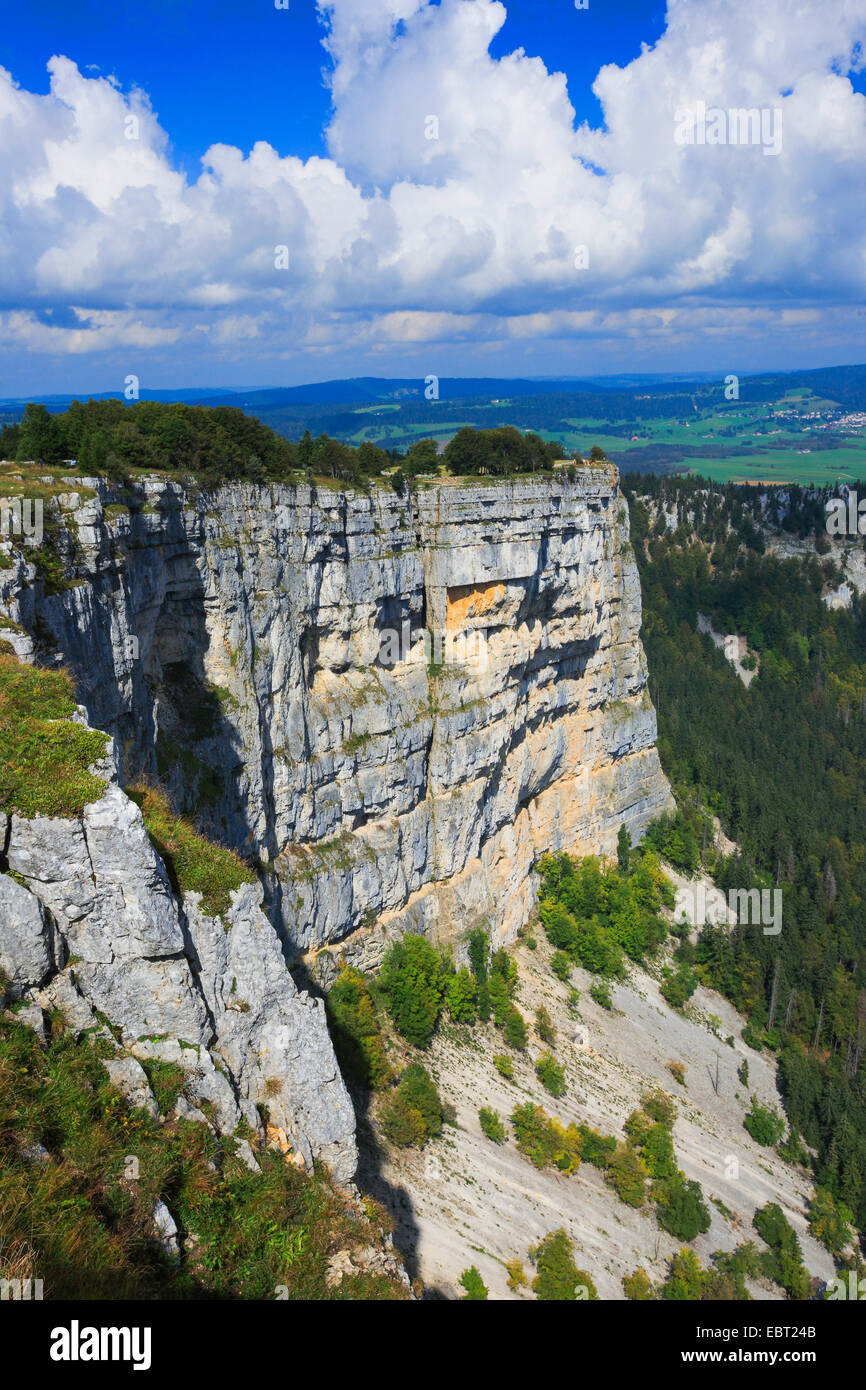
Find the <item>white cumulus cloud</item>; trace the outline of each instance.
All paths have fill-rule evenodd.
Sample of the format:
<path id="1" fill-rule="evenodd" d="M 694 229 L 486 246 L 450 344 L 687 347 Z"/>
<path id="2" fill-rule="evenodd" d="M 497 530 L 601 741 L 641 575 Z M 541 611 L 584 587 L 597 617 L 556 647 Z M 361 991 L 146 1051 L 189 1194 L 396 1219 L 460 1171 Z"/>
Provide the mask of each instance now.
<path id="1" fill-rule="evenodd" d="M 334 111 L 327 130 L 328 158 L 280 157 L 263 136 L 250 152 L 214 144 L 192 181 L 172 163 L 168 140 L 142 91 L 123 92 L 110 78 L 83 73 L 65 56 L 51 58 L 49 95 L 28 93 L 0 68 L 0 352 L 44 354 L 163 350 L 269 358 L 466 344 L 631 343 L 640 337 L 684 344 L 707 335 L 766 339 L 767 333 L 850 334 L 866 288 L 866 101 L 849 80 L 864 64 L 866 0 L 669 0 L 665 34 L 626 67 L 604 66 L 594 84 L 605 117 L 599 127 L 577 126 L 565 77 L 521 49 L 494 60 L 489 45 L 507 20 L 500 0 L 322 0 Z M 766 111 L 778 149 L 732 143 L 680 143 L 675 134 L 683 112 Z"/>

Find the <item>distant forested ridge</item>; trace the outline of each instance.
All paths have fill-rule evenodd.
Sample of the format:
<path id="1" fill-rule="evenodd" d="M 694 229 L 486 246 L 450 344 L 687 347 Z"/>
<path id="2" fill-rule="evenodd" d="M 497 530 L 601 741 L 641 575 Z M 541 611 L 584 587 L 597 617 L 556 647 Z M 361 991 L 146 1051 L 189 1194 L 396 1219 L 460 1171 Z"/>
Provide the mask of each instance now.
<path id="1" fill-rule="evenodd" d="M 823 532 L 823 496 L 811 489 L 781 489 L 769 500 L 756 489 L 714 486 L 698 480 L 627 478 L 633 540 L 641 576 L 650 689 L 659 717 L 659 751 L 682 808 L 700 827 L 702 807 L 714 812 L 740 851 L 727 859 L 708 852 L 704 856 L 720 888 L 779 887 L 784 897 L 781 934 L 765 935 L 760 925 L 704 930 L 697 946 L 694 968 L 748 1015 L 747 1041 L 778 1053 L 782 1092 L 797 1151 L 800 1135 L 815 1152 L 815 1180 L 851 1208 L 862 1232 L 866 1227 L 866 708 L 866 603 L 855 595 L 851 607 L 830 609 L 823 599 L 844 577 Z M 698 612 L 710 616 L 717 631 L 745 634 L 759 666 L 748 690 L 710 638 L 695 630 Z M 781 535 L 804 536 L 818 533 L 817 551 L 782 560 L 767 548 Z"/>

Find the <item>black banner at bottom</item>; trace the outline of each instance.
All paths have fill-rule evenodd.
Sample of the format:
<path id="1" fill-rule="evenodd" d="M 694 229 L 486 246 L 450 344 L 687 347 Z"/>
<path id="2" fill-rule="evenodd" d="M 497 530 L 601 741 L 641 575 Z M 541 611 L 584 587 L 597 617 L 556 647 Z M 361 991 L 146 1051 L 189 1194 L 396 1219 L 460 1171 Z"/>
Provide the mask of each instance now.
<path id="1" fill-rule="evenodd" d="M 561 1335 L 564 1353 L 574 1338 L 581 1355 L 591 1350 L 616 1373 L 650 1367 L 663 1374 L 680 1365 L 700 1375 L 712 1366 L 735 1371 L 742 1367 L 774 1371 L 805 1367 L 826 1376 L 855 1363 L 865 1328 L 860 1299 L 819 1302 L 616 1302 L 550 1303 L 527 1308 L 525 1324 L 514 1302 L 487 1304 L 487 1310 L 437 1311 L 407 1304 L 328 1302 L 325 1338 L 316 1318 L 317 1305 L 282 1302 L 50 1302 L 8 1298 L 0 1303 L 0 1337 L 4 1346 L 26 1347 L 28 1368 L 51 1385 L 72 1373 L 150 1376 L 208 1375 L 238 1374 L 237 1354 L 253 1376 L 281 1370 L 292 1375 L 307 1361 L 316 1371 L 331 1374 L 344 1362 L 356 1372 L 364 1361 L 366 1377 L 393 1380 L 395 1368 L 387 1340 L 411 1334 L 417 1351 L 442 1316 L 448 1317 L 447 1335 L 461 1335 L 460 1365 L 469 1371 L 466 1337 L 479 1336 L 478 1353 L 487 1376 L 501 1355 L 505 1374 L 514 1373 L 510 1358 L 518 1345 L 530 1349 L 536 1336 Z M 454 1375 L 455 1366 L 445 1349 L 441 1374 Z M 498 1325 L 496 1308 L 507 1311 L 508 1324 Z M 424 1362 L 436 1374 L 435 1357 Z"/>

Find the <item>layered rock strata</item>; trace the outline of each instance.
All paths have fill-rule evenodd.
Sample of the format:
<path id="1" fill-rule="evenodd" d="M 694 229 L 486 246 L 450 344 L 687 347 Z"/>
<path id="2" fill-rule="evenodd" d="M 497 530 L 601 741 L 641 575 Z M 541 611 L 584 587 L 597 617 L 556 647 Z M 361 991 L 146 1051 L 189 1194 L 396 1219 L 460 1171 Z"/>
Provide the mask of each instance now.
<path id="1" fill-rule="evenodd" d="M 318 973 L 327 980 L 339 953 L 365 967 L 376 965 L 389 938 L 409 929 L 456 941 L 475 922 L 486 921 L 497 941 L 510 940 L 533 908 L 533 860 L 545 850 L 609 851 L 623 822 L 636 840 L 650 819 L 672 804 L 655 748 L 656 726 L 640 639 L 640 591 L 616 471 L 607 465 L 535 481 L 431 484 L 403 497 L 382 486 L 365 493 L 305 486 L 225 485 L 209 495 L 160 477 L 147 480 L 129 511 L 100 479 L 69 479 L 54 540 L 73 586 L 48 596 L 18 551 L 0 577 L 1 606 L 26 634 L 14 637 L 26 658 L 36 632 L 73 671 L 89 721 L 115 736 L 124 777 L 160 777 L 214 835 L 259 861 L 267 906 L 291 956 L 319 955 Z"/>

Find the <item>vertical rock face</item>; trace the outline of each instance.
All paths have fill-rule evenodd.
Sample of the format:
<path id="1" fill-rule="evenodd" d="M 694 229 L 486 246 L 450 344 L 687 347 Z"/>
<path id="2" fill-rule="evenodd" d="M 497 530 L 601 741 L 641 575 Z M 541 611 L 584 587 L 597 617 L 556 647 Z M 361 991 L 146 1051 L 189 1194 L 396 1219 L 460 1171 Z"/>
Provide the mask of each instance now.
<path id="1" fill-rule="evenodd" d="M 116 736 L 125 776 L 159 774 L 214 835 L 265 862 L 266 907 L 292 954 L 330 946 L 365 967 L 376 963 L 389 937 L 411 928 L 452 939 L 483 918 L 500 941 L 510 939 L 532 910 L 532 861 L 542 851 L 563 848 L 582 853 L 611 849 L 622 822 L 634 837 L 671 802 L 655 749 L 656 727 L 640 640 L 640 589 L 615 469 L 585 468 L 567 478 L 484 485 L 436 484 L 403 497 L 377 486 L 369 495 L 303 487 L 232 485 L 201 496 L 158 478 L 145 484 L 146 503 L 137 513 L 117 515 L 104 484 L 87 479 L 99 496 L 80 505 L 69 495 L 59 542 L 75 586 L 50 598 L 22 585 L 24 564 L 0 573 L 0 603 L 18 624 L 50 631 L 76 678 L 90 722 Z"/>

